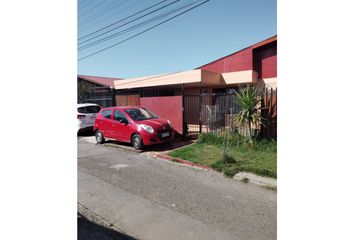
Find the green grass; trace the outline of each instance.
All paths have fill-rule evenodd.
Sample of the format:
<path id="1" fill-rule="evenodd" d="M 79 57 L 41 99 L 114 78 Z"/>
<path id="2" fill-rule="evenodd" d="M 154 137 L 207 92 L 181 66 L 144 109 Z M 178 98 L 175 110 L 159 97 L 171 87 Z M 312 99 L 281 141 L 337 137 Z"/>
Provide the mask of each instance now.
<path id="1" fill-rule="evenodd" d="M 220 140 L 216 139 L 212 136 L 213 144 L 207 143 L 202 143 L 199 141 L 192 145 L 175 150 L 168 155 L 187 160 L 192 162 L 209 166 L 218 171 L 223 172 L 225 176 L 232 177 L 236 173 L 240 171 L 252 172 L 258 175 L 276 178 L 277 177 L 276 148 L 276 141 L 272 140 L 267 140 L 257 141 L 255 145 L 252 147 L 247 146 L 247 144 L 240 142 L 229 147 L 229 154 L 232 160 L 224 161 L 224 145 L 220 144 Z"/>

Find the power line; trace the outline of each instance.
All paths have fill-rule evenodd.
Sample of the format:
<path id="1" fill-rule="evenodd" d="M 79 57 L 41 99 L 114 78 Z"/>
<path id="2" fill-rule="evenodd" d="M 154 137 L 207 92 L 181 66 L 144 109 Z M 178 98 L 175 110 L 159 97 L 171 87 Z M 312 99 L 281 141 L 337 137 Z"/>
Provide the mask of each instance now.
<path id="1" fill-rule="evenodd" d="M 153 5 L 138 12 L 122 19 L 115 22 L 95 31 L 80 38 L 77 40 L 80 40 L 87 37 L 92 35 L 103 30 L 108 28 L 116 24 L 128 19 L 137 15 L 158 5 L 164 2 L 169 1 L 167 0 L 163 0 L 159 2 L 158 3 Z M 181 0 L 177 0 L 179 1 Z"/>
<path id="2" fill-rule="evenodd" d="M 103 38 L 95 41 L 96 42 L 89 43 L 83 46 L 78 48 L 79 51 L 83 49 L 89 48 L 96 45 L 109 40 L 113 38 L 124 34 L 131 31 L 155 21 L 160 20 L 170 15 L 190 6 L 201 0 L 198 0 L 180 7 L 166 13 L 164 13 L 149 19 L 145 21 L 128 28 L 123 30 L 116 33 Z"/>
<path id="3" fill-rule="evenodd" d="M 84 32 L 93 27 L 94 26 L 95 26 L 103 22 L 104 21 L 106 21 L 114 16 L 115 16 L 119 13 L 124 11 L 135 5 L 137 5 L 135 4 L 142 2 L 139 0 L 134 1 L 132 4 L 131 4 L 124 8 L 123 8 L 116 12 L 112 12 L 114 13 L 110 15 L 101 21 L 96 22 L 87 28 L 82 29 L 83 33 Z M 79 27 L 81 28 L 81 24 Z"/>
<path id="4" fill-rule="evenodd" d="M 111 48 L 127 41 L 144 33 L 157 27 L 162 24 L 171 20 L 192 10 L 210 1 L 211 0 L 205 0 L 205 1 L 197 5 L 182 12 L 166 20 L 151 27 L 141 32 L 123 40 L 110 46 L 95 52 L 79 59 L 77 60 L 79 61 L 95 55 L 102 52 L 107 50 Z"/>
<path id="5" fill-rule="evenodd" d="M 95 41 L 91 43 L 89 43 L 83 46 L 78 48 L 79 51 L 92 47 L 103 42 L 107 41 L 111 39 L 129 32 L 146 25 L 152 22 L 166 18 L 167 16 L 177 12 L 190 6 L 191 6 L 200 1 L 201 0 L 198 0 L 182 6 L 181 6 L 175 9 L 165 13 L 159 15 L 149 19 L 145 21 L 135 25 L 126 29 L 110 35 L 101 39 Z"/>
<path id="6" fill-rule="evenodd" d="M 178 2 L 182 0 L 176 0 L 159 8 L 145 14 L 132 20 L 128 22 L 113 28 L 96 36 L 92 37 L 87 40 L 83 41 L 84 42 L 79 43 L 79 45 L 84 43 L 101 36 L 106 34 L 117 29 L 129 24 L 133 22 L 158 11 L 169 6 Z"/>
<path id="7" fill-rule="evenodd" d="M 89 3 L 93 0 L 87 0 L 87 2 L 83 3 L 81 7 L 78 8 L 78 11 L 82 10 L 84 8 L 90 4 L 87 3 Z"/>
<path id="8" fill-rule="evenodd" d="M 81 16 L 81 18 L 88 13 L 95 9 L 100 5 L 105 4 L 100 1 L 102 0 L 100 0 L 98 4 L 94 5 L 95 6 L 91 8 L 82 14 L 80 14 L 82 15 L 78 17 L 80 18 Z"/>
<path id="9" fill-rule="evenodd" d="M 83 21 L 80 25 L 81 26 L 83 26 L 92 21 L 96 19 L 96 17 L 100 15 L 100 14 L 102 15 L 108 12 L 113 10 L 118 7 L 122 5 L 129 0 L 125 0 L 121 2 L 118 2 L 120 1 L 115 2 L 112 4 L 108 5 L 108 6 L 97 13 L 88 18 L 84 20 Z"/>

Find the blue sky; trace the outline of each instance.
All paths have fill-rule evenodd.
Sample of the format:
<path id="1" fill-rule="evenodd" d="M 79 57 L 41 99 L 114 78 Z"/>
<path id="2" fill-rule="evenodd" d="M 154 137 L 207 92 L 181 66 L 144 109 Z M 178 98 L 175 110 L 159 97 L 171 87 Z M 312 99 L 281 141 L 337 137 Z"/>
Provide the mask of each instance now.
<path id="1" fill-rule="evenodd" d="M 78 74 L 99 76 L 129 78 L 192 69 L 236 51 L 277 34 L 276 13 L 276 0 L 211 0 L 205 4 L 173 20 L 139 36 L 108 50 L 78 62 Z M 127 0 L 79 0 L 78 25 L 78 37 L 81 37 L 113 22 L 119 20 L 145 8 L 161 1 L 161 0 L 142 1 Z M 78 58 L 120 41 L 148 27 L 147 26 L 131 34 L 121 36 L 106 43 L 78 53 Z M 97 15 L 111 4 L 115 5 L 115 1 L 121 1 L 121 5 L 102 15 Z M 165 9 L 167 11 L 190 2 L 192 0 L 182 0 Z M 94 15 L 101 16 L 92 21 Z M 165 4 L 174 0 L 169 0 Z"/>

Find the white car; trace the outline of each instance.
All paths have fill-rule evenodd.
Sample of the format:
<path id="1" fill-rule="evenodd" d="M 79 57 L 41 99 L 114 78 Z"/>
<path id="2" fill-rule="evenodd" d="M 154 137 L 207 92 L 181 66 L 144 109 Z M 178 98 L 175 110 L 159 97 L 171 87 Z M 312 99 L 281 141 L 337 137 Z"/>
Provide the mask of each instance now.
<path id="1" fill-rule="evenodd" d="M 82 104 L 78 104 L 77 107 L 77 114 L 78 128 L 78 132 L 80 132 L 86 130 L 92 130 L 95 120 L 96 117 L 101 108 L 99 105 L 91 103 L 86 103 Z"/>

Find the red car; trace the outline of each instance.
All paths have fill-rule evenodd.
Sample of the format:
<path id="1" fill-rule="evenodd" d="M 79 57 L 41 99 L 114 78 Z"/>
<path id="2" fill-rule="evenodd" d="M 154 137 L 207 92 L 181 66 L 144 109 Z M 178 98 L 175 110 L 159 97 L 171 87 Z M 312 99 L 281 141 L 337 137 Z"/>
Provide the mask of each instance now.
<path id="1" fill-rule="evenodd" d="M 174 130 L 170 121 L 160 118 L 150 111 L 141 107 L 110 107 L 101 109 L 95 120 L 94 129 L 96 141 L 100 144 L 104 143 L 106 138 L 115 139 L 116 141 L 131 143 L 135 149 L 141 149 L 146 145 L 150 145 L 170 141 L 174 135 Z"/>

